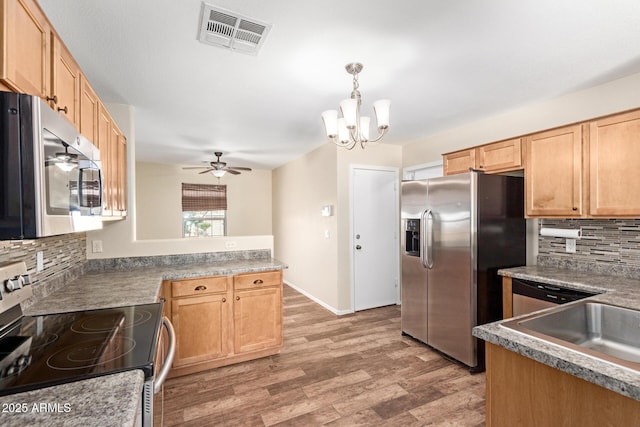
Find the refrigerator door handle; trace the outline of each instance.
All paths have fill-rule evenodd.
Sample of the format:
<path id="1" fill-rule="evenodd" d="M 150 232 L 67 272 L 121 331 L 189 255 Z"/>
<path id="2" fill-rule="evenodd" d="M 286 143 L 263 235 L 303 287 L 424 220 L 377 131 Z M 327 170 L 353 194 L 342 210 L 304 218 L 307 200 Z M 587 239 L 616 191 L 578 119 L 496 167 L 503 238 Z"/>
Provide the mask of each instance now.
<path id="1" fill-rule="evenodd" d="M 431 209 L 426 209 L 428 210 L 423 211 L 421 218 L 421 229 L 420 227 L 421 234 L 420 238 L 421 242 L 420 254 L 421 262 L 424 268 L 432 269 L 433 265 L 431 258 L 431 242 L 428 240 L 432 237 L 429 229 L 429 225 L 427 225 L 431 222 L 427 219 L 432 217 L 432 213 Z"/>

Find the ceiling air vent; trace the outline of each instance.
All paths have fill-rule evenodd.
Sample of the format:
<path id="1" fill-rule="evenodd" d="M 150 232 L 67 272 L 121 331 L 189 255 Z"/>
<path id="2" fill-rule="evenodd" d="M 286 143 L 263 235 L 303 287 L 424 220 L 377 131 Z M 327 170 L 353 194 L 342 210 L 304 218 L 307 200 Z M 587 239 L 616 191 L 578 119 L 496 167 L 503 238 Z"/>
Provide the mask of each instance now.
<path id="1" fill-rule="evenodd" d="M 202 20 L 199 35 L 199 41 L 203 43 L 228 49 L 256 56 L 266 37 L 271 27 L 271 25 L 241 15 L 203 2 L 203 7 Z"/>

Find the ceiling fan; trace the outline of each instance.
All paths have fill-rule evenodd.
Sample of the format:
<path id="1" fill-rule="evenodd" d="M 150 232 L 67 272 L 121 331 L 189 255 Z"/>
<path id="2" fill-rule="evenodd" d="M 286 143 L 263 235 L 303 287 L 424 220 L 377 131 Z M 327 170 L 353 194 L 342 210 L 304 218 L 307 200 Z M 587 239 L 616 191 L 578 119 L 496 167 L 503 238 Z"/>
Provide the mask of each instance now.
<path id="1" fill-rule="evenodd" d="M 206 169 L 198 173 L 202 174 L 210 172 L 215 176 L 219 178 L 223 176 L 227 172 L 234 175 L 237 175 L 241 173 L 240 171 L 251 171 L 251 168 L 244 167 L 228 166 L 226 162 L 219 161 L 221 156 L 222 156 L 222 152 L 214 152 L 215 156 L 218 157 L 216 161 L 209 162 L 209 166 L 193 167 L 185 167 L 182 169 Z"/>

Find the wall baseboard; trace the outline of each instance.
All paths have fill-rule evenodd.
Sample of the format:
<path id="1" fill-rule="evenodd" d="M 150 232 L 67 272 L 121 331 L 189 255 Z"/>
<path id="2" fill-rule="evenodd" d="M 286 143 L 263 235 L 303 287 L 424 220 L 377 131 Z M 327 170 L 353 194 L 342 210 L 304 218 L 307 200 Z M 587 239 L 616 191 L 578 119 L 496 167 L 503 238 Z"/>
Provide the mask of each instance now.
<path id="1" fill-rule="evenodd" d="M 339 310 L 320 300 L 316 297 L 310 294 L 289 281 L 285 280 L 284 279 L 284 283 L 313 301 L 334 314 L 340 316 L 349 314 L 353 314 L 354 312 L 350 310 Z"/>

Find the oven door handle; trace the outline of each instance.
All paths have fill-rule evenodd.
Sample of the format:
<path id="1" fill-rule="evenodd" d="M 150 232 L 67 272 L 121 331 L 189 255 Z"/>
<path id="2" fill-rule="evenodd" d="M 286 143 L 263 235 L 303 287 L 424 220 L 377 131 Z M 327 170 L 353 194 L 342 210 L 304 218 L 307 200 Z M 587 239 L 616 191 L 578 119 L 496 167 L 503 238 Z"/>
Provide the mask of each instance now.
<path id="1" fill-rule="evenodd" d="M 175 354 L 176 340 L 175 336 L 175 332 L 173 326 L 167 317 L 163 315 L 162 321 L 162 325 L 166 329 L 168 334 L 169 344 L 166 358 L 160 371 L 155 379 L 154 384 L 154 394 L 160 391 L 161 387 L 165 380 L 171 368 Z"/>

